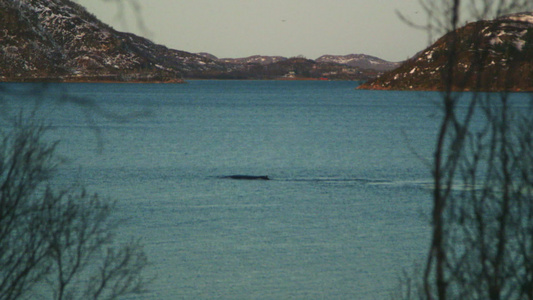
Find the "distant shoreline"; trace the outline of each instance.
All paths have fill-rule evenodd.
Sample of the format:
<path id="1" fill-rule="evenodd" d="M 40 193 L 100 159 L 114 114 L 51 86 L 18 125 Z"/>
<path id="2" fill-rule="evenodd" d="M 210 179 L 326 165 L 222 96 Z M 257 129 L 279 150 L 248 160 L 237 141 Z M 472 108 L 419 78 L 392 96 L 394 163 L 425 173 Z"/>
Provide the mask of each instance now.
<path id="1" fill-rule="evenodd" d="M 358 80 L 336 79 L 302 77 L 296 78 L 285 78 L 282 77 L 278 78 L 261 79 L 253 78 L 241 78 L 237 79 L 215 78 L 186 78 L 178 80 L 169 80 L 165 81 L 159 80 L 123 80 L 101 79 L 86 80 L 76 79 L 41 78 L 7 79 L 0 79 L 0 84 L 3 83 L 85 83 L 89 84 L 94 83 L 113 84 L 186 84 L 190 81 L 340 81 L 361 82 L 361 85 L 355 87 L 355 89 L 360 90 L 387 91 L 396 91 L 431 92 L 443 92 L 443 89 L 435 88 L 392 88 L 366 84 L 367 82 Z M 456 88 L 452 88 L 452 92 L 465 92 L 498 93 L 504 92 L 515 93 L 533 93 L 533 88 L 529 89 L 503 90 L 474 90 L 466 88 L 461 90 Z"/>
<path id="2" fill-rule="evenodd" d="M 189 78 L 169 80 L 124 80 L 102 79 L 92 79 L 88 80 L 84 79 L 60 78 L 30 78 L 8 79 L 0 79 L 0 83 L 134 83 L 138 84 L 147 83 L 151 84 L 155 83 L 162 84 L 178 84 L 187 83 L 187 81 L 205 81 L 209 80 L 228 81 L 235 81 L 239 80 L 246 81 L 343 81 L 362 82 L 358 80 L 347 80 L 323 78 L 302 77 L 292 78 L 287 78 L 281 77 L 279 78 L 270 78 L 266 79 L 248 78 L 231 79 L 219 78 Z"/>
<path id="3" fill-rule="evenodd" d="M 385 87 L 363 83 L 355 89 L 362 90 L 389 91 L 409 91 L 432 92 L 445 92 L 445 89 L 437 87 L 431 88 L 424 87 L 420 88 L 412 87 L 414 88 L 404 88 L 396 87 L 398 88 Z M 471 88 L 466 87 L 462 88 L 452 87 L 450 92 L 467 92 L 490 93 L 500 93 L 504 92 L 513 93 L 533 93 L 533 88 L 519 89 L 496 90 L 488 89 L 484 89 L 478 90 Z"/>
<path id="4" fill-rule="evenodd" d="M 0 83 L 150 83 L 173 84 L 181 84 L 186 83 L 186 80 L 181 79 L 161 80 L 127 80 L 101 79 L 85 79 L 63 78 L 11 78 L 7 79 L 3 78 L 4 79 L 0 79 Z"/>

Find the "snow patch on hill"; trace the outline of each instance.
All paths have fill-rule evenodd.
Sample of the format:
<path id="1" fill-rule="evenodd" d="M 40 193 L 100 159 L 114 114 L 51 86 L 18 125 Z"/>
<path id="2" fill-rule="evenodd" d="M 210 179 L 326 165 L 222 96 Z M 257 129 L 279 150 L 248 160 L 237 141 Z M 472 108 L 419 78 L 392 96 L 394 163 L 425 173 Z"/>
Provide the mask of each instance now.
<path id="1" fill-rule="evenodd" d="M 386 61 L 382 59 L 373 56 L 362 54 L 351 54 L 349 55 L 324 55 L 320 57 L 315 61 L 320 62 L 327 62 L 341 64 L 346 65 L 352 67 L 357 67 L 365 69 L 375 69 L 381 71 L 386 71 L 391 70 L 399 66 L 401 63 Z"/>

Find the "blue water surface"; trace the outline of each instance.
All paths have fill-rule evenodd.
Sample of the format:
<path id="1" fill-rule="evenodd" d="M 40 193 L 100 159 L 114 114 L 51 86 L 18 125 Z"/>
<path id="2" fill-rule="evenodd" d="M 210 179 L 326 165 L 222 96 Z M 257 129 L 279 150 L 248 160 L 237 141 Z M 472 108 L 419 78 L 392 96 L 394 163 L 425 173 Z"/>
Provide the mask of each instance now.
<path id="1" fill-rule="evenodd" d="M 385 299 L 395 288 L 399 275 L 423 259 L 429 244 L 430 174 L 429 166 L 439 121 L 438 93 L 355 90 L 355 82 L 217 81 L 192 81 L 186 84 L 47 84 L 35 103 L 19 95 L 5 101 L 7 111 L 35 108 L 52 126 L 50 138 L 62 140 L 57 152 L 68 161 L 60 171 L 60 181 L 76 180 L 102 195 L 117 200 L 116 217 L 124 220 L 117 238 L 127 240 L 130 236 L 141 237 L 151 262 L 147 274 L 156 278 L 142 299 Z M 249 181 L 220 178 L 231 174 L 268 175 L 272 180 Z M 36 85 L 12 85 L 8 89 L 19 92 Z"/>

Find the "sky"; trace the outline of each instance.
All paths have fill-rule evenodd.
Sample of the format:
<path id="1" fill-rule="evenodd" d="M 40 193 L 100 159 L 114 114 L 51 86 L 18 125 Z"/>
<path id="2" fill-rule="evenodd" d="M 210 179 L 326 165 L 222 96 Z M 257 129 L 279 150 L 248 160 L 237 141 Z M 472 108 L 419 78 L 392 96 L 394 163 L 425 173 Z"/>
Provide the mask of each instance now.
<path id="1" fill-rule="evenodd" d="M 425 22 L 424 12 L 420 7 L 418 0 L 148 0 L 122 0 L 123 7 L 117 4 L 117 0 L 74 0 L 100 19 L 117 30 L 131 32 L 173 49 L 195 53 L 206 52 L 221 58 L 236 58 L 257 55 L 282 56 L 289 57 L 301 55 L 314 60 L 322 55 L 368 54 L 390 61 L 399 61 L 407 59 L 428 46 L 427 34 L 406 24 L 398 18 L 397 11 L 421 25 Z M 134 2 L 140 6 L 139 14 L 136 13 Z M 138 19 L 143 20 L 144 26 L 138 26 Z"/>

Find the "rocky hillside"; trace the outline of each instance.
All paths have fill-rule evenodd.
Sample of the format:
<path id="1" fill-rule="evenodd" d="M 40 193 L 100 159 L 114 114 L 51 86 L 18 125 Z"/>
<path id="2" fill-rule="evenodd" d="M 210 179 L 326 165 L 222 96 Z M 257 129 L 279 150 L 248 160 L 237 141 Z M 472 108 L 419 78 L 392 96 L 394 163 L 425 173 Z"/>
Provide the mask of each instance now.
<path id="1" fill-rule="evenodd" d="M 0 81 L 80 81 L 163 82 L 182 82 L 183 78 L 192 79 L 320 79 L 367 80 L 376 77 L 391 64 L 374 57 L 357 55 L 347 56 L 324 56 L 315 61 L 306 59 L 302 57 L 288 58 L 277 56 L 256 56 L 234 59 L 220 59 L 208 53 L 193 54 L 188 52 L 170 49 L 133 34 L 119 32 L 100 21 L 81 6 L 69 0 L 0 0 Z"/>
<path id="2" fill-rule="evenodd" d="M 186 73 L 215 69 L 226 69 L 222 65 L 214 61 L 182 51 L 172 50 L 135 35 L 118 32 L 101 22 L 82 7 L 69 0 L 0 0 L 0 81 L 169 81 L 179 82 Z"/>
<path id="3" fill-rule="evenodd" d="M 316 60 L 307 59 L 304 57 L 294 57 L 290 58 L 279 56 L 262 56 L 258 55 L 242 58 L 220 58 L 208 53 L 198 53 L 198 55 L 215 60 L 228 66 L 228 72 L 206 72 L 199 74 L 192 74 L 194 78 L 223 78 L 244 79 L 321 79 L 344 80 L 366 80 L 374 78 L 383 73 L 383 70 L 389 70 L 398 64 L 385 61 L 371 56 L 363 55 L 351 55 L 343 56 L 325 55 Z M 350 57 L 354 58 L 359 57 L 359 63 L 355 63 L 355 59 L 349 59 Z"/>
<path id="4" fill-rule="evenodd" d="M 388 71 L 394 69 L 401 64 L 397 62 L 390 62 L 373 56 L 362 54 L 351 54 L 349 55 L 324 55 L 315 60 L 318 62 L 323 63 L 333 63 L 345 65 L 352 67 L 356 67 L 364 69 L 373 69 L 379 71 Z"/>
<path id="5" fill-rule="evenodd" d="M 217 59 L 220 61 L 230 64 L 255 64 L 266 65 L 275 63 L 286 60 L 288 59 L 286 57 L 278 56 L 270 56 L 254 55 L 256 56 L 252 56 L 243 58 L 227 58 Z"/>
<path id="6" fill-rule="evenodd" d="M 507 91 L 533 91 L 533 13 L 522 13 L 505 16 L 494 20 L 474 22 L 445 35 L 432 45 L 419 53 L 396 69 L 362 85 L 358 88 L 365 89 L 424 90 L 443 90 L 449 69 L 448 60 L 450 53 L 456 54 L 452 70 L 451 85 L 453 90 Z M 457 42 L 452 50 L 452 40 L 455 33 Z"/>

